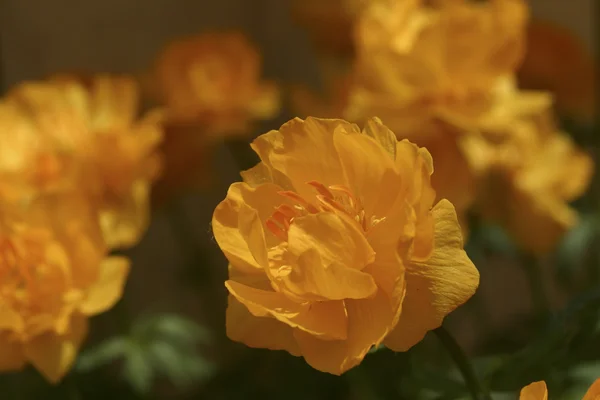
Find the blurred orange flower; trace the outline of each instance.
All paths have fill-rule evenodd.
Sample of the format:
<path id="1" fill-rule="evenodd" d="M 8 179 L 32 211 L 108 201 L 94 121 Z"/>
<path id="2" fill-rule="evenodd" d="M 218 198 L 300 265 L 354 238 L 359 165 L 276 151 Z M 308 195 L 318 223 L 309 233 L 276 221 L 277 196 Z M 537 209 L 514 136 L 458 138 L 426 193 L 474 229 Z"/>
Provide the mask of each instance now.
<path id="1" fill-rule="evenodd" d="M 206 33 L 175 41 L 168 45 L 159 56 L 156 65 L 157 94 L 167 109 L 168 124 L 201 125 L 208 134 L 219 136 L 229 134 L 247 134 L 249 129 L 248 123 L 255 119 L 267 119 L 273 117 L 279 109 L 279 96 L 277 88 L 273 83 L 260 81 L 261 65 L 260 55 L 241 33 Z"/>
<path id="2" fill-rule="evenodd" d="M 528 13 L 525 6 L 520 0 L 495 0 L 487 2 L 451 1 L 426 2 L 419 0 L 397 2 L 373 2 L 360 13 L 356 28 L 357 58 L 345 117 L 354 121 L 360 121 L 373 115 L 379 116 L 401 138 L 408 138 L 430 150 L 441 173 L 433 175 L 434 185 L 439 196 L 451 200 L 461 216 L 474 200 L 476 183 L 481 171 L 470 166 L 464 152 L 463 136 L 478 131 L 481 117 L 496 106 L 495 92 L 505 76 L 513 73 L 522 57 L 524 49 L 524 28 Z"/>
<path id="3" fill-rule="evenodd" d="M 496 114 L 488 114 L 480 123 L 482 135 L 478 137 L 470 136 L 470 143 L 464 147 L 477 146 L 466 151 L 467 156 L 487 155 L 488 168 L 478 190 L 478 205 L 483 217 L 493 220 L 504 226 L 520 246 L 532 252 L 542 254 L 552 250 L 566 231 L 573 227 L 578 221 L 577 213 L 567 204 L 582 195 L 590 183 L 594 168 L 592 158 L 577 147 L 567 135 L 557 130 L 551 117 L 550 96 L 543 93 L 519 92 L 514 87 L 506 91 L 504 105 L 495 108 Z M 502 110 L 511 116 L 510 125 L 503 121 Z"/>
<path id="4" fill-rule="evenodd" d="M 534 19 L 528 26 L 527 37 L 527 52 L 523 62 L 518 71 L 520 86 L 527 89 L 548 90 L 555 96 L 557 111 L 562 114 L 590 121 L 593 117 L 596 110 L 595 106 L 596 86 L 596 66 L 593 58 L 580 39 L 566 28 L 548 21 Z"/>
<path id="5" fill-rule="evenodd" d="M 9 136 L 4 143 L 19 141 L 20 147 L 10 146 L 11 158 L 20 158 L 20 165 L 12 163 L 13 175 L 18 178 L 22 174 L 33 174 L 36 180 L 29 188 L 43 191 L 58 183 L 85 190 L 98 208 L 101 227 L 110 248 L 131 246 L 137 243 L 147 227 L 149 214 L 149 192 L 152 181 L 157 178 L 160 168 L 160 158 L 157 151 L 162 135 L 160 126 L 161 118 L 159 111 L 150 113 L 142 119 L 137 120 L 139 95 L 135 81 L 127 77 L 96 76 L 85 82 L 70 76 L 60 76 L 45 82 L 27 83 L 18 86 L 11 91 L 4 100 L 6 117 L 1 119 Z"/>
<path id="6" fill-rule="evenodd" d="M 521 390 L 519 400 L 548 400 L 548 393 L 546 383 L 543 381 L 539 381 L 530 384 Z M 581 400 L 600 400 L 600 379 L 597 379 L 590 387 L 587 392 Z"/>
<path id="7" fill-rule="evenodd" d="M 158 56 L 154 70 L 146 85 L 148 93 L 166 107 L 165 141 L 163 145 L 165 160 L 165 171 L 157 186 L 154 196 L 160 202 L 167 200 L 174 192 L 192 184 L 204 184 L 208 182 L 213 141 L 227 137 L 252 134 L 252 122 L 273 118 L 279 110 L 280 104 L 279 91 L 274 83 L 261 80 L 261 56 L 244 35 L 234 32 L 221 33 L 207 33 L 189 37 L 172 42 Z"/>
<path id="8" fill-rule="evenodd" d="M 30 363 L 50 382 L 56 383 L 68 372 L 87 333 L 88 318 L 111 308 L 121 296 L 129 269 L 129 261 L 122 257 L 105 257 L 106 249 L 94 210 L 90 209 L 87 199 L 74 195 L 63 193 L 59 196 L 47 196 L 35 199 L 32 204 L 13 206 L 2 205 L 0 209 L 0 355 L 0 372 L 17 370 Z"/>
<path id="9" fill-rule="evenodd" d="M 243 174 L 244 182 L 231 185 L 226 198 L 215 210 L 212 223 L 215 238 L 230 263 L 226 286 L 230 294 L 226 320 L 228 337 L 252 347 L 285 350 L 294 355 L 301 355 L 315 369 L 338 375 L 359 364 L 372 346 L 382 343 L 396 351 L 404 351 L 420 341 L 428 331 L 440 326 L 444 317 L 472 296 L 479 283 L 478 271 L 464 252 L 460 228 L 452 204 L 445 199 L 434 205 L 435 193 L 429 182 L 434 167 L 428 151 L 405 140 L 398 142 L 394 134 L 377 119 L 369 120 L 362 131 L 357 126 L 341 120 L 308 118 L 304 121 L 296 118 L 280 128 L 258 137 L 251 146 L 263 161 Z"/>

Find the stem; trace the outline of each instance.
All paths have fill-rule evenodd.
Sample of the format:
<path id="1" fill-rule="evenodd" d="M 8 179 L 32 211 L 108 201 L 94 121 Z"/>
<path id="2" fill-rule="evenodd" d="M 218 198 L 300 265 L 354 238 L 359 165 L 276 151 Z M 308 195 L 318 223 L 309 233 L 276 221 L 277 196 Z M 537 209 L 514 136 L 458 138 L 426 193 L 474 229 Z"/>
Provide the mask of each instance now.
<path id="1" fill-rule="evenodd" d="M 452 358 L 461 373 L 473 400 L 491 400 L 491 397 L 483 387 L 473 368 L 473 367 L 463 350 L 453 337 L 444 327 L 441 326 L 433 331 Z"/>
<path id="2" fill-rule="evenodd" d="M 538 260 L 533 256 L 526 254 L 522 256 L 522 263 L 525 274 L 526 273 L 530 288 L 534 307 L 538 314 L 543 315 L 547 313 L 549 309 L 548 301 L 546 295 L 542 277 Z"/>

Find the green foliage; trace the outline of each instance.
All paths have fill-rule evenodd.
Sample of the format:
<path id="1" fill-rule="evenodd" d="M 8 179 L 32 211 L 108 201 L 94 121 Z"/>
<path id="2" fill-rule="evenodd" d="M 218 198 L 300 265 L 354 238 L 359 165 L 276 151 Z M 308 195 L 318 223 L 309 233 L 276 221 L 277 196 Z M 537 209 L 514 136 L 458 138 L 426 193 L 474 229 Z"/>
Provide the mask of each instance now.
<path id="1" fill-rule="evenodd" d="M 144 395 L 150 392 L 156 379 L 164 377 L 177 387 L 183 389 L 188 387 L 192 384 L 204 381 L 214 373 L 214 365 L 198 354 L 198 344 L 210 344 L 210 336 L 207 330 L 189 320 L 174 314 L 146 315 L 134 323 L 129 335 L 116 337 L 109 339 L 81 355 L 76 368 L 80 372 L 89 372 L 104 366 L 117 360 L 122 360 L 122 374 L 124 379 L 137 393 Z"/>

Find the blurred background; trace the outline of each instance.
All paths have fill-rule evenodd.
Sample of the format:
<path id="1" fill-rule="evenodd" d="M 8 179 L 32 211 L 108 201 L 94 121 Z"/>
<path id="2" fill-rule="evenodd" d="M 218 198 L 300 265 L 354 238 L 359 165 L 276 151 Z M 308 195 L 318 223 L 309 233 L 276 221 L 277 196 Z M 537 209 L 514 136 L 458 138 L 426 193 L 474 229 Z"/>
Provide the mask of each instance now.
<path id="1" fill-rule="evenodd" d="M 182 315 L 193 320 L 208 333 L 200 352 L 206 363 L 206 375 L 200 374 L 182 389 L 165 377 L 153 381 L 146 395 L 142 395 L 120 378 L 119 362 L 109 363 L 93 373 L 78 372 L 76 388 L 68 380 L 51 390 L 33 379 L 42 390 L 24 382 L 20 375 L 9 375 L 6 391 L 0 392 L 0 399 L 56 398 L 65 399 L 147 398 L 154 399 L 244 399 L 259 396 L 266 398 L 355 399 L 384 398 L 375 393 L 366 393 L 360 377 L 347 373 L 348 378 L 340 379 L 313 371 L 298 359 L 282 353 L 248 349 L 229 340 L 225 334 L 226 291 L 223 285 L 227 275 L 226 261 L 212 237 L 210 222 L 214 208 L 225 196 L 228 186 L 239 179 L 239 170 L 229 145 L 215 146 L 211 161 L 214 174 L 211 184 L 201 189 L 187 191 L 176 199 L 176 215 L 162 206 L 153 210 L 151 224 L 142 241 L 126 253 L 134 263 L 120 307 L 125 307 L 128 315 Z M 26 80 L 36 80 L 55 73 L 76 71 L 113 73 L 142 74 L 166 44 L 182 36 L 213 30 L 235 29 L 246 33 L 262 53 L 264 77 L 284 85 L 297 84 L 317 89 L 322 85 L 314 43 L 305 28 L 293 18 L 289 0 L 180 0 L 78 1 L 0 0 L 0 82 L 3 90 Z M 466 306 L 449 318 L 449 327 L 468 352 L 481 352 L 485 345 L 482 339 L 496 335 L 510 353 L 530 337 L 522 318 L 533 306 L 523 271 L 504 257 L 495 257 L 481 269 L 481 286 L 477 295 L 485 305 L 484 316 Z M 590 55 L 597 56 L 597 26 L 594 0 L 529 0 L 533 17 L 549 21 L 566 30 Z M 93 319 L 88 346 L 93 347 L 118 330 L 118 320 L 111 311 Z M 560 289 L 555 275 L 549 273 L 544 283 L 553 307 L 562 308 L 570 294 Z M 380 362 L 390 366 L 385 374 L 401 375 L 404 355 L 375 354 L 365 364 Z M 278 127 L 295 115 L 285 103 L 278 117 L 254 127 L 254 136 Z M 561 46 L 548 39 L 546 45 L 561 58 Z M 278 375 L 279 370 L 287 370 L 296 382 Z M 293 394 L 304 385 L 302 396 Z M 246 368 L 238 370 L 241 358 Z"/>

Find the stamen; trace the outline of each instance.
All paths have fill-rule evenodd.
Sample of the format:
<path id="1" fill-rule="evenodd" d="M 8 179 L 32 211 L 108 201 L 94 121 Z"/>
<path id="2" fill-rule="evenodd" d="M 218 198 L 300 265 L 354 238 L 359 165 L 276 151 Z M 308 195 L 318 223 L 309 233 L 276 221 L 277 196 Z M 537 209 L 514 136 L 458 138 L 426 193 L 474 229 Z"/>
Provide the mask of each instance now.
<path id="1" fill-rule="evenodd" d="M 349 214 L 347 210 L 340 204 L 336 201 L 331 199 L 326 198 L 320 195 L 315 196 L 320 203 L 321 203 L 322 207 L 330 211 L 339 211 L 344 213 Z"/>
<path id="2" fill-rule="evenodd" d="M 296 193 L 292 191 L 281 191 L 277 193 L 292 200 L 296 202 L 309 212 L 312 213 L 317 213 L 318 211 L 317 209 L 305 200 L 299 195 Z"/>
<path id="3" fill-rule="evenodd" d="M 332 193 L 322 184 L 316 181 L 310 181 L 306 184 L 313 186 L 319 193 L 321 195 L 326 198 L 330 199 L 334 199 L 334 197 Z"/>
<path id="4" fill-rule="evenodd" d="M 332 185 L 328 188 L 334 191 L 340 192 L 346 195 L 349 201 L 352 208 L 356 210 L 358 203 L 356 199 L 352 193 L 346 186 L 340 185 Z"/>
<path id="5" fill-rule="evenodd" d="M 282 229 L 277 223 L 271 219 L 268 219 L 265 223 L 267 229 L 277 237 L 283 241 L 287 241 L 287 232 Z"/>

